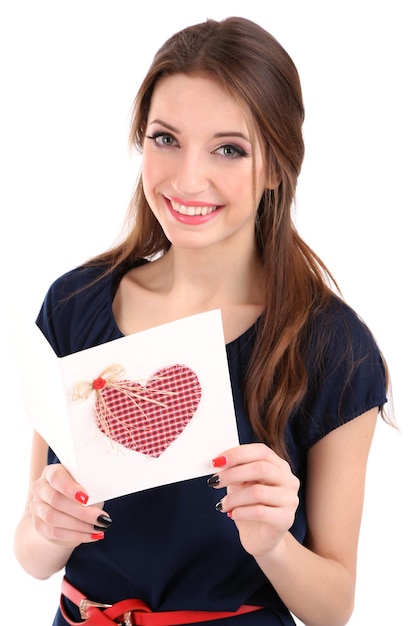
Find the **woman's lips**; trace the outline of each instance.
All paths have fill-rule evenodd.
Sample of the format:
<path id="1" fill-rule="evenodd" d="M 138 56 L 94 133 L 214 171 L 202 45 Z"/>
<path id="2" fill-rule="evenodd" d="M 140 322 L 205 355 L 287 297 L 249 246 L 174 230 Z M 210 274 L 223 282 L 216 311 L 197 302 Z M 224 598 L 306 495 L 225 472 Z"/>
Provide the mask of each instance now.
<path id="1" fill-rule="evenodd" d="M 217 209 L 217 206 L 209 205 L 185 205 L 175 201 L 171 200 L 171 206 L 173 210 L 183 215 L 194 216 L 206 215 L 211 213 Z"/>
<path id="2" fill-rule="evenodd" d="M 200 224 L 205 222 L 212 218 L 215 212 L 222 208 L 222 205 L 207 204 L 200 202 L 185 203 L 173 198 L 164 197 L 168 208 L 171 214 L 178 222 L 190 224 Z"/>

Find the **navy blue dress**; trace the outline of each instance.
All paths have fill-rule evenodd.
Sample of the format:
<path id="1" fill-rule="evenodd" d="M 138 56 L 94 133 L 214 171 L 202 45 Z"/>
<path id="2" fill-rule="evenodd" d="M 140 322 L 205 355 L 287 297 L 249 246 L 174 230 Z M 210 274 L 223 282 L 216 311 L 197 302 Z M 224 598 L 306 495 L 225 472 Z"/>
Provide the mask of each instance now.
<path id="1" fill-rule="evenodd" d="M 215 504 L 223 495 L 223 490 L 214 490 L 207 485 L 207 476 L 151 489 L 107 501 L 104 506 L 113 521 L 103 541 L 77 546 L 66 565 L 66 576 L 72 584 L 96 601 L 112 603 L 128 598 L 140 598 L 154 611 L 182 610 L 233 611 L 245 603 L 267 607 L 255 613 L 209 622 L 218 626 L 293 626 L 294 621 L 252 556 L 242 548 L 234 522 L 215 510 Z M 307 525 L 304 496 L 306 457 L 309 448 L 334 428 L 374 407 L 380 407 L 386 402 L 384 370 L 378 349 L 369 331 L 350 308 L 335 297 L 332 306 L 315 321 L 316 326 L 325 324 L 330 332 L 324 357 L 325 371 L 314 371 L 315 357 L 309 360 L 309 390 L 300 410 L 291 417 L 286 438 L 293 469 L 301 481 L 299 508 L 291 532 L 301 543 L 305 540 Z M 98 280 L 102 270 L 90 267 L 80 267 L 59 278 L 50 288 L 36 321 L 59 357 L 122 337 L 113 316 L 112 302 L 123 272 L 119 271 Z M 242 394 L 243 380 L 258 328 L 256 324 L 226 346 L 240 443 L 255 442 L 244 405 Z M 346 342 L 346 328 L 350 331 L 357 368 L 346 390 L 346 363 L 342 356 Z M 68 602 L 68 611 L 74 620 L 80 619 L 78 609 Z M 53 626 L 67 626 L 58 609 Z M 49 463 L 58 462 L 54 452 L 49 450 Z"/>

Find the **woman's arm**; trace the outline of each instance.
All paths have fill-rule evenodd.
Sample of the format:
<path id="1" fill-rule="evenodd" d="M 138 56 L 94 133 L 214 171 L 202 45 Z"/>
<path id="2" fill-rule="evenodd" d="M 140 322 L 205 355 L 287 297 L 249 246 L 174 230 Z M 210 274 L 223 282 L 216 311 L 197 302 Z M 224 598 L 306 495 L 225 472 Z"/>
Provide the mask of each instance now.
<path id="1" fill-rule="evenodd" d="M 81 543 L 94 541 L 102 538 L 105 527 L 109 523 L 106 515 L 99 505 L 88 507 L 80 501 L 84 499 L 84 490 L 60 464 L 47 465 L 48 445 L 35 431 L 33 438 L 30 472 L 30 486 L 24 513 L 16 528 L 14 546 L 16 556 L 23 569 L 36 578 L 46 579 L 63 568 L 75 547 Z M 104 523 L 96 518 L 105 515 Z M 97 532 L 97 526 L 103 526 L 101 531 Z"/>
<path id="2" fill-rule="evenodd" d="M 224 452 L 226 463 L 219 474 L 220 480 L 218 487 L 228 487 L 227 495 L 222 499 L 222 511 L 227 512 L 236 523 L 243 547 L 254 557 L 289 610 L 308 626 L 343 626 L 348 622 L 354 606 L 357 550 L 363 504 L 366 467 L 378 411 L 374 409 L 335 429 L 311 448 L 308 457 L 306 500 L 308 527 L 307 546 L 302 546 L 288 531 L 293 522 L 297 506 L 298 481 L 292 474 L 288 465 L 263 444 L 250 444 Z"/>

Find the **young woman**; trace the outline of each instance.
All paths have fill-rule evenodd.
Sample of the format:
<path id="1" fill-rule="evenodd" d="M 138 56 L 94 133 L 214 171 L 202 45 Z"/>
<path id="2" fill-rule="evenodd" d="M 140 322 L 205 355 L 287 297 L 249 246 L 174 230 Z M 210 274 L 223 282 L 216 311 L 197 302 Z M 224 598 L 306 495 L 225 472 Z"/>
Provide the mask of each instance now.
<path id="1" fill-rule="evenodd" d="M 34 434 L 31 481 L 26 511 L 16 530 L 15 551 L 20 563 L 32 576 L 43 579 L 65 568 L 61 602 L 53 626 L 79 623 L 168 625 L 207 622 L 231 626 L 293 625 L 292 613 L 309 626 L 336 626 L 348 623 L 354 604 L 356 558 L 368 455 L 378 414 L 385 416 L 387 377 L 383 361 L 369 329 L 340 297 L 324 264 L 299 236 L 292 223 L 291 211 L 304 151 L 302 133 L 304 111 L 298 73 L 290 57 L 270 34 L 247 19 L 231 18 L 194 25 L 174 35 L 158 51 L 135 100 L 130 142 L 142 152 L 142 171 L 132 200 L 128 234 L 118 246 L 58 279 L 48 291 L 37 322 L 58 355 L 62 356 L 199 312 L 221 309 L 240 443 L 236 448 L 218 451 L 211 476 L 155 488 L 90 506 L 83 485 L 77 484 L 39 434 Z"/>

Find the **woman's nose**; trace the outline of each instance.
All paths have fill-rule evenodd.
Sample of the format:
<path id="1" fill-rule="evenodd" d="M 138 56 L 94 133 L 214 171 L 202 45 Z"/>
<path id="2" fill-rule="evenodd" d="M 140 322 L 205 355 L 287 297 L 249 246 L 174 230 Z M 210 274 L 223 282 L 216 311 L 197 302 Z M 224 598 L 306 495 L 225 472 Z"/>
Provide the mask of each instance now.
<path id="1" fill-rule="evenodd" d="M 207 190 L 209 185 L 208 170 L 207 165 L 203 159 L 194 153 L 190 153 L 181 157 L 176 164 L 176 170 L 172 178 L 172 184 L 176 191 L 181 196 L 188 196 L 198 194 Z"/>

